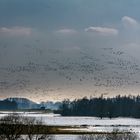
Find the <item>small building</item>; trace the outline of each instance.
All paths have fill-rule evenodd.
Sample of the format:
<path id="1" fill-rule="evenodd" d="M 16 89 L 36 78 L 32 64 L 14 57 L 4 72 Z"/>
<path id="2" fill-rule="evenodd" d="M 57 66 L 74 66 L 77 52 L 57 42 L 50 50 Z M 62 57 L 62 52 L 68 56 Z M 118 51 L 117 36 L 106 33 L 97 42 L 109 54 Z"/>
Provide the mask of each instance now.
<path id="1" fill-rule="evenodd" d="M 40 106 L 40 110 L 45 110 L 45 107 L 43 105 L 41 108 Z"/>

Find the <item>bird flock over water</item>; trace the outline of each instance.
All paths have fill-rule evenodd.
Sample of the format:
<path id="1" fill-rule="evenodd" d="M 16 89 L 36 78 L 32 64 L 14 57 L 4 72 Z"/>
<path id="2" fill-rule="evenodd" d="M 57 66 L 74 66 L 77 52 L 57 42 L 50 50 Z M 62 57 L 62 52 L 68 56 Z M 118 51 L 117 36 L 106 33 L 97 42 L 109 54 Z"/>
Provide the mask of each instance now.
<path id="1" fill-rule="evenodd" d="M 2 64 L 0 67 L 0 93 L 9 92 L 14 92 L 14 94 L 18 96 L 22 90 L 24 92 L 30 93 L 30 96 L 35 96 L 46 95 L 46 96 L 53 92 L 61 94 L 62 91 L 69 89 L 73 89 L 75 93 L 78 89 L 74 87 L 84 88 L 84 87 L 88 86 L 91 90 L 96 91 L 94 89 L 106 88 L 110 88 L 114 89 L 119 88 L 119 89 L 131 86 L 136 86 L 136 87 L 140 86 L 140 67 L 139 62 L 134 57 L 130 56 L 124 52 L 113 48 L 100 48 L 97 50 L 79 50 L 71 52 L 65 52 L 58 49 L 53 49 L 39 50 L 39 47 L 35 52 L 38 56 L 39 54 L 41 59 L 45 58 L 41 64 L 40 61 L 35 61 L 31 59 L 26 61 L 24 64 L 8 64 L 4 66 Z"/>

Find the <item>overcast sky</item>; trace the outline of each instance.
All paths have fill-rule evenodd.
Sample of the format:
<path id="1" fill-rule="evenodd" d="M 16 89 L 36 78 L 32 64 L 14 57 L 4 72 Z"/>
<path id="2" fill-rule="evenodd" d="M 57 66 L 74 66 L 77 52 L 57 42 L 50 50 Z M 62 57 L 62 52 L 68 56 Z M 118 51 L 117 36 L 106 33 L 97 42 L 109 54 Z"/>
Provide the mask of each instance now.
<path id="1" fill-rule="evenodd" d="M 139 39 L 140 33 L 140 0 L 60 0 L 0 0 L 0 65 L 1 69 L 0 80 L 0 92 L 1 98 L 11 97 L 26 97 L 36 101 L 49 100 L 61 100 L 65 98 L 75 99 L 84 96 L 99 96 L 102 94 L 113 96 L 117 93 L 122 94 L 138 94 L 140 90 L 139 85 L 140 76 L 139 71 L 140 53 L 140 43 Z"/>

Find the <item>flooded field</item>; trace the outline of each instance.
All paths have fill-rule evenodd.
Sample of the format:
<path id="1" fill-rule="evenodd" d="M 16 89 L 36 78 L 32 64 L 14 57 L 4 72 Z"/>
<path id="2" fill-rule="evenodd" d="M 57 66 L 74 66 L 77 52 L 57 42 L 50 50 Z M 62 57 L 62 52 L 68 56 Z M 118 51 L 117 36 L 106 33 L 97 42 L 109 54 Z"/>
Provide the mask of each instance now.
<path id="1" fill-rule="evenodd" d="M 28 117 L 37 118 L 35 119 L 40 120 L 44 123 L 43 124 L 51 126 L 55 126 L 59 127 L 60 125 L 60 130 L 65 130 L 70 132 L 73 131 L 79 133 L 79 132 L 88 133 L 94 133 L 94 135 L 99 134 L 100 134 L 100 138 L 104 140 L 104 137 L 106 137 L 106 133 L 117 132 L 122 132 L 125 134 L 126 132 L 130 132 L 138 136 L 140 132 L 140 119 L 130 118 L 112 118 L 114 119 L 104 118 L 102 119 L 94 117 L 63 117 L 58 114 L 47 114 L 39 112 L 18 112 L 20 115 Z M 58 134 L 59 135 L 54 135 L 51 137 L 55 140 L 91 140 L 93 139 L 93 135 L 74 135 L 70 134 L 66 135 Z M 13 113 L 14 112 L 0 112 L 0 117 Z M 72 128 L 69 128 L 69 126 L 72 126 Z M 65 128 L 62 127 L 65 126 Z M 105 132 L 105 136 L 104 134 Z M 95 137 L 98 137 L 99 135 L 98 136 Z"/>

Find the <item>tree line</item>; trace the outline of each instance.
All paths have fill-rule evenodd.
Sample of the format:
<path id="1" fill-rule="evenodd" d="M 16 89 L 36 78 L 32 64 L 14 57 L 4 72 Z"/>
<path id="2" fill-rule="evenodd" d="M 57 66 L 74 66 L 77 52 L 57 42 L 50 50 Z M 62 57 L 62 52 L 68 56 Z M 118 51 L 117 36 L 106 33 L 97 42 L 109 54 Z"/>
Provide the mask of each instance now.
<path id="1" fill-rule="evenodd" d="M 105 117 L 113 118 L 116 117 L 129 117 L 140 118 L 140 96 L 119 96 L 121 95 L 111 98 L 105 98 L 102 96 L 97 98 L 93 98 L 87 99 L 89 98 L 85 97 L 81 99 L 75 99 L 74 101 L 66 100 L 63 101 L 60 109 L 59 113 L 64 116 L 93 116 L 102 118 Z"/>

